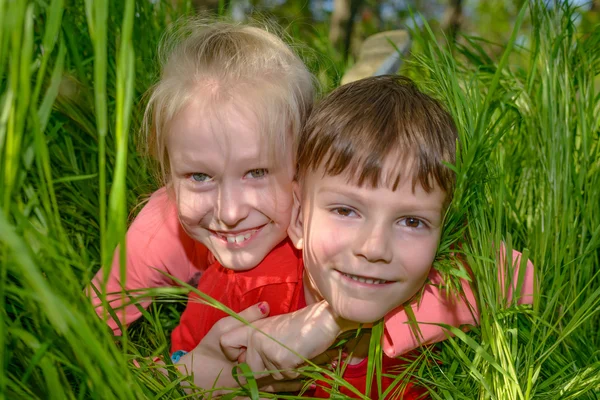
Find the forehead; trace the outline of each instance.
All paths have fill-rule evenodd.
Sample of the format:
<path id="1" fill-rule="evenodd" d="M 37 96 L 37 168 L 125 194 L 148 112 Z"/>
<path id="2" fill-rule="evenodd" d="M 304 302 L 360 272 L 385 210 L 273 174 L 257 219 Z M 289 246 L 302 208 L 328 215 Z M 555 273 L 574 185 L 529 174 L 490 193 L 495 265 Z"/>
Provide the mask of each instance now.
<path id="1" fill-rule="evenodd" d="M 245 103 L 231 99 L 212 102 L 210 98 L 207 99 L 196 95 L 171 121 L 167 138 L 167 146 L 171 158 L 187 158 L 194 159 L 207 156 L 224 155 L 235 158 L 260 158 L 266 151 L 267 141 L 263 134 L 263 130 L 255 112 Z"/>
<path id="2" fill-rule="evenodd" d="M 348 170 L 338 175 L 332 175 L 322 166 L 313 171 L 308 171 L 302 181 L 302 195 L 311 197 L 328 192 L 343 194 L 367 202 L 376 206 L 390 206 L 405 205 L 409 204 L 416 207 L 420 205 L 443 212 L 447 197 L 446 193 L 433 179 L 433 186 L 431 190 L 427 191 L 416 177 L 416 173 L 412 167 L 414 163 L 389 156 L 384 161 L 378 184 L 374 185 L 367 181 L 359 183 L 360 170 Z"/>

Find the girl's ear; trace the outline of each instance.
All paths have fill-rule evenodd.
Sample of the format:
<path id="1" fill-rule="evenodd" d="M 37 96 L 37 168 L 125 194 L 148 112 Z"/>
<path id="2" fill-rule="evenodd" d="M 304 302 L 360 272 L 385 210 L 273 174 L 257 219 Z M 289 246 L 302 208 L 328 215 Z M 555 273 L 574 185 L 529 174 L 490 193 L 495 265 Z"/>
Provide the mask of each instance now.
<path id="1" fill-rule="evenodd" d="M 294 245 L 298 250 L 302 250 L 303 246 L 303 224 L 301 204 L 301 198 L 300 187 L 297 181 L 293 181 L 293 207 L 291 216 L 291 220 L 290 224 L 288 228 L 288 235 L 292 241 Z"/>

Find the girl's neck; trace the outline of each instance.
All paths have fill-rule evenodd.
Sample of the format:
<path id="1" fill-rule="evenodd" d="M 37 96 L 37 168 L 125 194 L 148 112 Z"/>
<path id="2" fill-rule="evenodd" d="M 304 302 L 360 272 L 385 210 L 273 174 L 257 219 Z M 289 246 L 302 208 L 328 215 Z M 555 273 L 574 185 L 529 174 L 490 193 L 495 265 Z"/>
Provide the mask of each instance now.
<path id="1" fill-rule="evenodd" d="M 306 304 L 308 306 L 320 302 L 323 298 L 315 286 L 306 270 L 304 270 L 303 277 L 303 287 Z"/>

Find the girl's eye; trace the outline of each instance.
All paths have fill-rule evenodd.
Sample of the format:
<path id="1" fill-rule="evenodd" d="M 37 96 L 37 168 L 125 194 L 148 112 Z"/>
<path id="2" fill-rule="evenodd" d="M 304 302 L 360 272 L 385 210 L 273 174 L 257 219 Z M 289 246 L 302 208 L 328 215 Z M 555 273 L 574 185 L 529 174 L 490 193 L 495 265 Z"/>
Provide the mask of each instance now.
<path id="1" fill-rule="evenodd" d="M 354 212 L 352 209 L 346 207 L 338 207 L 332 210 L 335 214 L 342 216 L 347 217 L 353 216 Z"/>
<path id="2" fill-rule="evenodd" d="M 263 168 L 259 168 L 261 169 L 256 169 L 248 171 L 246 175 L 246 177 L 255 178 L 253 179 L 260 178 L 261 178 L 267 175 L 268 174 L 268 170 Z"/>
<path id="3" fill-rule="evenodd" d="M 407 227 L 412 228 L 420 228 L 425 227 L 425 225 L 423 221 L 417 218 L 412 217 L 408 217 L 403 220 L 403 224 Z"/>
<path id="4" fill-rule="evenodd" d="M 202 173 L 192 173 L 190 176 L 193 181 L 203 183 L 208 182 L 212 180 L 212 178 L 206 174 Z"/>

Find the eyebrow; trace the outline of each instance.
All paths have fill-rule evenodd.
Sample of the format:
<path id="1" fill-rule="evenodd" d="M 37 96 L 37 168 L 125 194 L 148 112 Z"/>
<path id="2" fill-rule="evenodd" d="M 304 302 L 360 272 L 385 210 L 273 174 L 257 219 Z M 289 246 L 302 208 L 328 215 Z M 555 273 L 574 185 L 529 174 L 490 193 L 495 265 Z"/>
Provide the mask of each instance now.
<path id="1" fill-rule="evenodd" d="M 350 190 L 344 190 L 343 188 L 339 188 L 327 186 L 323 187 L 319 188 L 316 194 L 320 194 L 329 193 L 341 195 L 357 200 L 359 200 L 363 197 Z"/>
<path id="2" fill-rule="evenodd" d="M 332 194 L 341 195 L 357 202 L 363 205 L 367 205 L 371 201 L 365 198 L 359 194 L 350 190 L 344 190 L 344 188 L 339 188 L 327 186 L 319 188 L 316 194 L 326 194 L 330 193 Z M 444 209 L 443 205 L 437 206 L 438 205 L 425 207 L 422 202 L 416 202 L 412 201 L 408 204 L 404 203 L 399 205 L 399 208 L 407 209 L 407 211 L 422 212 L 442 212 Z"/>
<path id="3" fill-rule="evenodd" d="M 251 154 L 245 154 L 233 156 L 229 155 L 228 161 L 238 161 L 242 163 L 247 163 L 250 165 L 262 165 L 261 168 L 271 163 L 268 157 L 263 157 L 263 154 L 259 153 L 253 153 Z M 205 165 L 207 158 L 199 156 L 197 153 L 191 150 L 185 150 L 178 153 L 177 157 L 172 158 L 175 160 L 187 164 L 195 166 L 200 165 Z"/>

